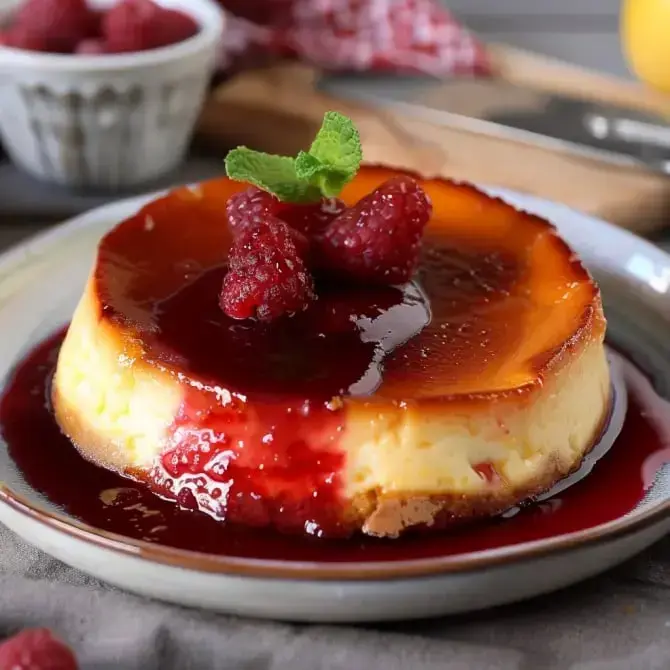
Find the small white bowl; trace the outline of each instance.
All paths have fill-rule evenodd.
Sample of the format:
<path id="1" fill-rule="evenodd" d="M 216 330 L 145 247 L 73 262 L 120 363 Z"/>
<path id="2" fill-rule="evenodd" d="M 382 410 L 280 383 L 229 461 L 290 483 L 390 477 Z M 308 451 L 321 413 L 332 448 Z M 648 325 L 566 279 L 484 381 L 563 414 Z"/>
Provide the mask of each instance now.
<path id="1" fill-rule="evenodd" d="M 9 155 L 18 166 L 39 179 L 77 188 L 123 189 L 152 181 L 174 169 L 183 159 L 201 109 L 210 79 L 215 69 L 217 53 L 224 29 L 224 12 L 211 0 L 158 0 L 160 4 L 187 12 L 200 24 L 201 32 L 186 41 L 160 49 L 126 54 L 94 56 L 45 54 L 0 46 L 0 136 Z M 91 6 L 100 9 L 112 6 L 115 0 L 92 0 Z"/>

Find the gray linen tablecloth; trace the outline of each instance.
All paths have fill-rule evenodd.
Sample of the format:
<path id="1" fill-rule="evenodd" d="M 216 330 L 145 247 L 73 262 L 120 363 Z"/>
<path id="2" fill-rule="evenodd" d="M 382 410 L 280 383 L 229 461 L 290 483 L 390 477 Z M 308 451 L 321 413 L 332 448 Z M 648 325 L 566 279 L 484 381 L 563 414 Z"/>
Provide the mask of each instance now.
<path id="1" fill-rule="evenodd" d="M 27 626 L 49 626 L 73 646 L 84 670 L 490 670 L 670 670 L 670 537 L 637 558 L 603 576 L 553 595 L 475 615 L 400 624 L 361 627 L 293 625 L 246 620 L 189 610 L 129 595 L 99 582 L 34 549 L 0 525 L 0 639 Z M 36 230 L 35 226 L 13 225 L 0 225 L 0 248 Z"/>
<path id="2" fill-rule="evenodd" d="M 557 594 L 481 614 L 391 625 L 360 627 L 292 625 L 239 619 L 184 609 L 136 597 L 102 584 L 27 545 L 0 526 L 0 635 L 31 625 L 49 626 L 74 646 L 84 670 L 590 670 L 668 670 L 670 666 L 670 537 L 619 569 Z"/>

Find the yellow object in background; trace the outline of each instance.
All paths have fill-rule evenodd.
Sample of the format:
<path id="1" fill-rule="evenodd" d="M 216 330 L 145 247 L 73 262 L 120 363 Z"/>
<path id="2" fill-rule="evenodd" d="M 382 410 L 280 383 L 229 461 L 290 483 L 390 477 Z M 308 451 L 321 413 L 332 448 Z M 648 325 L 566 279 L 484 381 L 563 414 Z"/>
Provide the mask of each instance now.
<path id="1" fill-rule="evenodd" d="M 641 81 L 661 91 L 670 93 L 670 0 L 623 0 L 621 15 L 621 36 L 624 53 L 633 72 Z"/>

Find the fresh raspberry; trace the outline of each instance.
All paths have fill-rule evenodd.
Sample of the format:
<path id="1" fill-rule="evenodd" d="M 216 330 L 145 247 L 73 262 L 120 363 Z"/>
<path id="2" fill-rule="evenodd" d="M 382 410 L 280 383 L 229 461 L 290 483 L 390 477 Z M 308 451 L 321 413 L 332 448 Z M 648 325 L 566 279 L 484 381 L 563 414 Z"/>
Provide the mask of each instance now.
<path id="1" fill-rule="evenodd" d="M 142 51 L 170 45 L 183 41 L 197 34 L 199 27 L 195 20 L 187 14 L 177 10 L 165 9 L 151 0 L 122 0 L 110 10 L 103 19 L 102 30 L 109 52 L 117 53 Z"/>
<path id="2" fill-rule="evenodd" d="M 75 49 L 75 53 L 81 55 L 102 55 L 107 53 L 106 45 L 101 39 L 87 39 L 79 43 Z"/>
<path id="3" fill-rule="evenodd" d="M 30 629 L 22 632 L 0 645 L 0 670 L 77 670 L 78 666 L 75 656 L 65 644 L 53 636 L 48 629 Z"/>
<path id="4" fill-rule="evenodd" d="M 288 225 L 276 217 L 267 214 L 238 234 L 229 254 L 229 271 L 224 279 L 220 299 L 220 306 L 227 315 L 236 319 L 257 318 L 263 321 L 271 321 L 284 314 L 290 314 L 305 309 L 315 297 L 312 277 L 307 271 L 294 242 Z"/>
<path id="5" fill-rule="evenodd" d="M 165 10 L 151 0 L 121 0 L 107 12 L 102 21 L 102 33 L 109 53 L 117 53 L 134 52 L 152 49 L 158 39 L 156 35 L 156 27 L 160 19 L 160 13 Z"/>
<path id="6" fill-rule="evenodd" d="M 354 206 L 340 214 L 328 227 L 319 240 L 319 262 L 324 268 L 364 282 L 383 284 L 397 284 L 406 282 L 410 279 L 417 265 L 423 229 L 431 217 L 432 207 L 428 197 L 416 181 L 407 176 L 399 176 L 388 180 Z"/>
<path id="7" fill-rule="evenodd" d="M 19 25 L 15 25 L 7 31 L 0 35 L 0 45 L 29 51 L 42 52 L 47 52 L 51 51 L 49 41 L 43 37 L 34 34 L 30 31 Z"/>
<path id="8" fill-rule="evenodd" d="M 305 264 L 308 266 L 310 265 L 311 251 L 311 244 L 307 236 L 295 229 L 289 227 L 290 234 L 298 254 Z"/>
<path id="9" fill-rule="evenodd" d="M 294 230 L 309 238 L 325 230 L 329 223 L 345 210 L 345 204 L 337 198 L 323 199 L 316 203 L 305 204 L 283 203 L 274 196 L 256 187 L 250 187 L 246 190 L 235 194 L 228 200 L 227 209 L 227 214 L 230 227 L 235 234 L 252 222 L 269 214 L 283 220 Z"/>
<path id="10" fill-rule="evenodd" d="M 269 215 L 276 216 L 281 208 L 281 202 L 271 194 L 256 187 L 252 187 L 234 194 L 228 200 L 226 210 L 229 226 L 233 234 L 237 235 L 249 226 Z"/>
<path id="11" fill-rule="evenodd" d="M 346 205 L 339 198 L 325 198 L 315 204 L 300 205 L 282 203 L 282 209 L 277 215 L 295 230 L 299 231 L 310 238 L 323 232 L 332 221 L 346 209 Z"/>
<path id="12" fill-rule="evenodd" d="M 155 47 L 167 46 L 184 41 L 196 35 L 200 29 L 196 21 L 190 16 L 185 13 L 178 10 L 166 9 L 160 12 L 156 20 L 158 24 L 156 28 L 156 40 L 153 45 Z"/>
<path id="13" fill-rule="evenodd" d="M 227 215 L 230 228 L 235 236 L 267 216 L 276 216 L 281 219 L 280 213 L 284 210 L 285 205 L 272 195 L 267 192 L 255 187 L 251 187 L 245 191 L 239 192 L 230 197 L 227 204 Z M 293 241 L 300 256 L 305 261 L 309 254 L 310 243 L 306 236 L 297 230 L 290 228 Z"/>
<path id="14" fill-rule="evenodd" d="M 60 53 L 72 53 L 78 43 L 94 34 L 96 17 L 94 12 L 87 6 L 86 0 L 28 0 L 21 8 L 17 15 L 15 25 L 21 28 L 35 40 L 44 40 L 48 46 L 49 51 Z"/>

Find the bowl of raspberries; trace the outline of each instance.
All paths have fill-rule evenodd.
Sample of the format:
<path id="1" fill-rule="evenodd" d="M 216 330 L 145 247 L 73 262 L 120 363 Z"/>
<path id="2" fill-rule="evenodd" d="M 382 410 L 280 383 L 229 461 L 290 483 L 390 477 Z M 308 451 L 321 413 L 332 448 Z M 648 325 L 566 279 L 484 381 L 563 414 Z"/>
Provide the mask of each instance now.
<path id="1" fill-rule="evenodd" d="M 174 169 L 183 160 L 214 70 L 224 27 L 224 15 L 214 0 L 24 0 L 3 18 L 0 34 L 0 137 L 7 153 L 18 166 L 39 179 L 71 187 L 119 190 L 152 182 Z"/>

